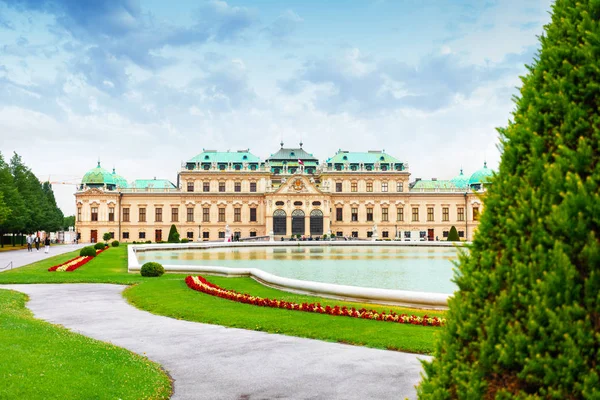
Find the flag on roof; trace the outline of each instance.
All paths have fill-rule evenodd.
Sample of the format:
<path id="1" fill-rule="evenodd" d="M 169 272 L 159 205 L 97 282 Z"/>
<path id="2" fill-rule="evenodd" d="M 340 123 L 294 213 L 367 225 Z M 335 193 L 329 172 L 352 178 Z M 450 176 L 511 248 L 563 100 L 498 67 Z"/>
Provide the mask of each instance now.
<path id="1" fill-rule="evenodd" d="M 303 166 L 304 164 L 302 160 L 300 159 L 298 159 L 298 164 Z"/>

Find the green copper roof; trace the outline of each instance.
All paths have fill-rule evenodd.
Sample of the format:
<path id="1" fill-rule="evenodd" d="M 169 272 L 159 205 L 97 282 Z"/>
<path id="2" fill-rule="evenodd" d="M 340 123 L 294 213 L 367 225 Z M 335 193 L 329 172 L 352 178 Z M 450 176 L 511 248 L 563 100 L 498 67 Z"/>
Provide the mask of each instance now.
<path id="1" fill-rule="evenodd" d="M 469 185 L 484 183 L 490 182 L 489 181 L 493 174 L 493 172 L 491 169 L 487 168 L 487 162 L 484 162 L 484 168 L 480 169 L 472 174 L 469 180 Z"/>
<path id="2" fill-rule="evenodd" d="M 429 190 L 434 189 L 442 189 L 440 190 L 449 189 L 456 189 L 457 187 L 449 180 L 420 180 L 415 182 L 411 190 L 418 190 L 425 189 Z"/>
<path id="3" fill-rule="evenodd" d="M 259 163 L 260 159 L 256 156 L 250 153 L 249 150 L 242 150 L 234 152 L 221 152 L 209 150 L 204 150 L 204 151 L 186 162 L 191 163 L 210 163 L 214 162 L 221 163 L 246 163 L 244 162 L 253 163 Z"/>
<path id="4" fill-rule="evenodd" d="M 137 189 L 173 189 L 177 187 L 171 182 L 165 179 L 136 179 L 132 185 Z"/>
<path id="5" fill-rule="evenodd" d="M 281 144 L 282 147 L 275 153 L 265 160 L 271 163 L 279 161 L 293 161 L 297 162 L 299 158 L 305 163 L 308 161 L 318 162 L 318 159 L 311 154 L 306 152 L 302 147 L 298 148 L 283 148 L 283 141 Z"/>
<path id="6" fill-rule="evenodd" d="M 82 184 L 91 185 L 115 185 L 116 183 L 114 177 L 111 173 L 100 166 L 100 161 L 98 161 L 97 167 L 88 171 L 83 177 Z"/>
<path id="7" fill-rule="evenodd" d="M 387 154 L 382 151 L 356 152 L 342 151 L 338 151 L 335 156 L 332 157 L 327 160 L 327 164 L 345 164 L 343 163 L 357 164 L 364 163 L 362 164 L 389 163 L 397 163 L 401 164 L 403 162 L 396 158 Z"/>
<path id="8" fill-rule="evenodd" d="M 463 171 L 461 167 L 460 174 L 451 179 L 451 181 L 456 187 L 461 188 L 465 188 L 468 186 L 469 180 L 463 173 Z"/>
<path id="9" fill-rule="evenodd" d="M 112 174 L 116 185 L 119 187 L 124 188 L 128 188 L 128 182 L 120 175 L 115 173 L 115 168 L 113 168 Z"/>

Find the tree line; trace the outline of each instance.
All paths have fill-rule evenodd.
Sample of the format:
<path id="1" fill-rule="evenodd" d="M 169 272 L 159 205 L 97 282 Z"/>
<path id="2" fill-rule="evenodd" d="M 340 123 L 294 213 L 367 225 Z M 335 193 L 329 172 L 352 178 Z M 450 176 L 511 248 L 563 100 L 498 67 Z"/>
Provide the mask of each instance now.
<path id="1" fill-rule="evenodd" d="M 54 232 L 68 227 L 64 224 L 69 222 L 70 218 L 65 218 L 62 212 L 57 206 L 51 184 L 47 182 L 42 183 L 24 163 L 19 155 L 15 153 L 8 164 L 0 151 L 0 246 L 4 245 L 4 235 L 9 234 L 22 235 L 39 231 Z M 13 245 L 16 244 L 13 238 Z"/>

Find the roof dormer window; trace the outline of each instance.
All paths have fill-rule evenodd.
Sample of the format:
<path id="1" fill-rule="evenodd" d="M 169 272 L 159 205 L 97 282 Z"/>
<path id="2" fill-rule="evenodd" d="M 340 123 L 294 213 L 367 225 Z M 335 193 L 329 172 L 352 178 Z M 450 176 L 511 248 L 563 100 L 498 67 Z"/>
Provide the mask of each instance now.
<path id="1" fill-rule="evenodd" d="M 294 152 L 290 152 L 290 156 L 295 156 L 295 153 Z"/>
<path id="2" fill-rule="evenodd" d="M 207 155 L 205 155 L 204 158 L 204 160 L 209 160 L 209 156 Z"/>
<path id="3" fill-rule="evenodd" d="M 343 156 L 343 160 L 347 160 L 349 158 L 347 156 Z"/>

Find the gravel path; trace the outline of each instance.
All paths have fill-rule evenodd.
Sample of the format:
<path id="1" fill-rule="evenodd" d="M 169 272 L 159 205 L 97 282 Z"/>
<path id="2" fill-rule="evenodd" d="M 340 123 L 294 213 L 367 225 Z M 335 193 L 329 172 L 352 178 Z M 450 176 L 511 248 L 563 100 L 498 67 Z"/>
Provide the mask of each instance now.
<path id="1" fill-rule="evenodd" d="M 0 289 L 11 289 L 27 293 L 31 297 L 27 305 L 37 318 L 62 325 L 78 333 L 117 345 L 146 356 L 162 365 L 174 380 L 174 399 L 392 399 L 415 398 L 414 385 L 418 383 L 422 368 L 417 358 L 428 359 L 424 356 L 352 346 L 178 320 L 154 315 L 129 305 L 122 296 L 125 286 L 101 284 L 34 284 L 28 285 L 0 285 Z"/>
<path id="2" fill-rule="evenodd" d="M 8 270 L 17 268 L 57 255 L 65 253 L 82 248 L 91 244 L 82 244 L 50 245 L 49 255 L 44 253 L 44 247 L 42 244 L 39 251 L 33 247 L 33 251 L 29 253 L 27 249 L 12 250 L 0 252 L 0 273 Z"/>

